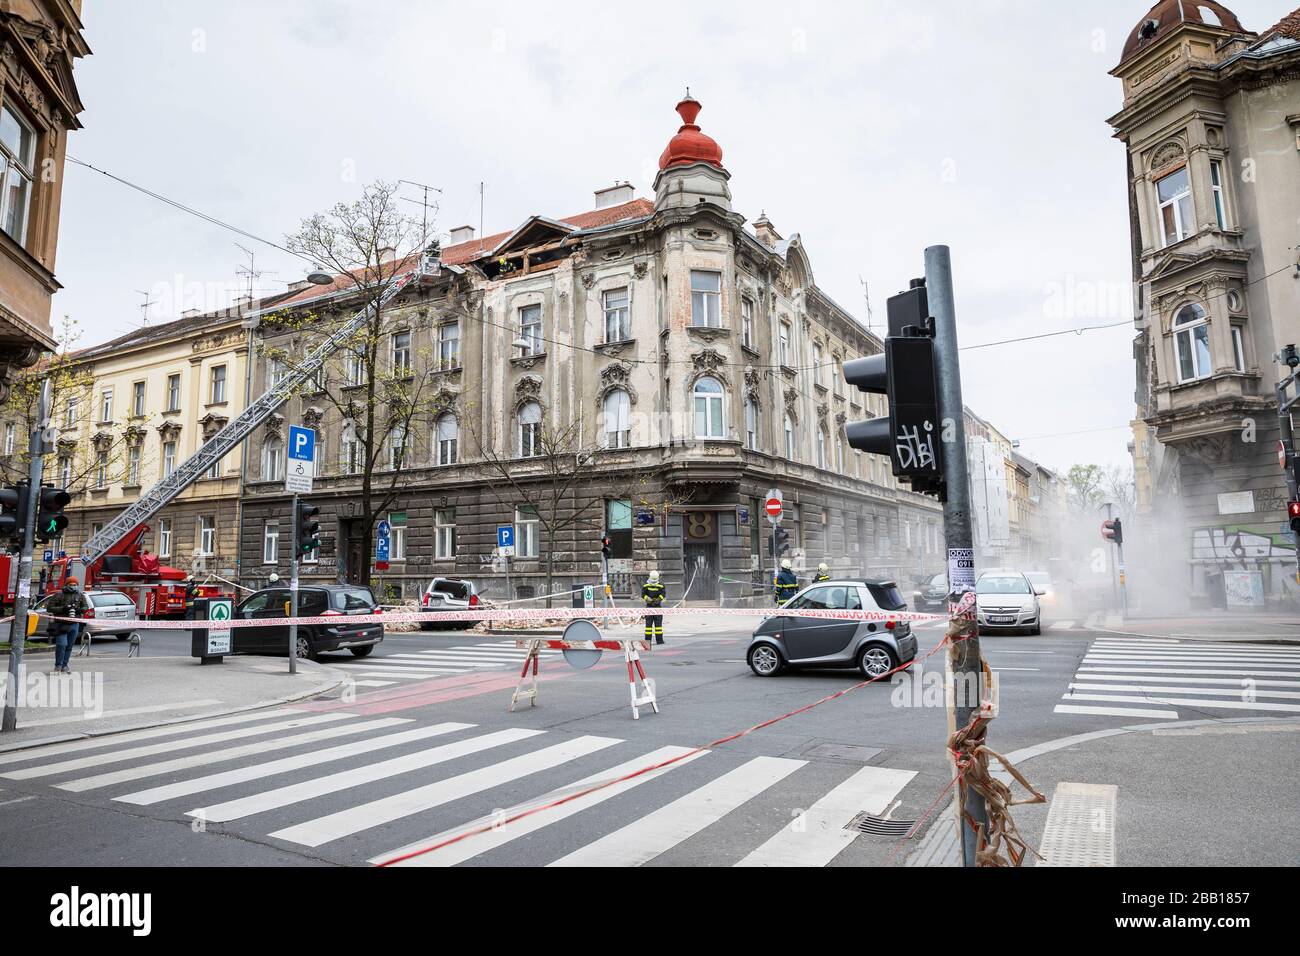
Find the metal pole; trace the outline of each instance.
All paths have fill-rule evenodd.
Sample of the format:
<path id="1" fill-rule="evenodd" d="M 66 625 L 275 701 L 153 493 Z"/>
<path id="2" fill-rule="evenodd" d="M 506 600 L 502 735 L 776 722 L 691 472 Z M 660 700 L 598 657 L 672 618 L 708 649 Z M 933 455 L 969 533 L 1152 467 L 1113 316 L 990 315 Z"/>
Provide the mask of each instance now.
<path id="1" fill-rule="evenodd" d="M 29 436 L 29 491 L 26 512 L 23 516 L 24 528 L 20 553 L 15 606 L 10 628 L 10 652 L 1 731 L 12 731 L 16 729 L 18 696 L 27 626 L 31 587 L 33 542 L 43 471 L 43 432 L 51 412 L 52 384 L 47 377 L 42 384 L 36 419 Z"/>
<path id="2" fill-rule="evenodd" d="M 1293 400 L 1289 401 L 1287 397 L 1288 386 L 1296 380 L 1296 373 L 1293 371 L 1276 384 L 1276 394 L 1278 405 L 1279 438 L 1284 447 L 1284 467 L 1285 479 L 1288 491 L 1288 501 L 1295 501 L 1300 495 L 1300 487 L 1297 482 L 1297 471 L 1294 457 L 1296 452 L 1291 411 Z M 1296 558 L 1297 562 L 1296 581 L 1300 584 L 1300 536 L 1296 536 Z M 1288 346 L 1284 352 L 1294 351 L 1294 346 Z"/>
<path id="3" fill-rule="evenodd" d="M 1116 570 L 1116 562 L 1115 553 L 1111 552 L 1109 556 L 1109 562 L 1112 580 L 1112 594 L 1115 605 L 1118 611 L 1120 604 L 1119 585 Z M 1105 505 L 1106 513 L 1106 517 L 1108 521 L 1113 519 L 1113 503 L 1107 502 Z"/>
<path id="4" fill-rule="evenodd" d="M 771 519 L 772 529 L 773 576 L 773 597 L 775 603 L 777 591 L 776 590 L 779 562 L 779 557 L 777 549 L 777 531 L 779 524 L 779 519 Z"/>
<path id="5" fill-rule="evenodd" d="M 292 499 L 292 554 L 290 588 L 290 618 L 297 619 L 299 610 L 299 559 L 298 550 L 300 537 L 299 520 L 299 495 L 295 493 Z M 288 631 L 289 639 L 289 674 L 296 674 L 296 660 L 297 624 L 292 619 Z"/>
<path id="6" fill-rule="evenodd" d="M 925 273 L 929 308 L 935 324 L 934 358 L 941 436 L 944 440 L 943 467 L 947 494 L 943 510 L 950 579 L 950 613 L 954 612 L 962 595 L 973 587 L 974 557 L 970 505 L 970 492 L 954 298 L 949 247 L 940 245 L 925 249 Z M 961 623 L 965 639 L 949 645 L 948 660 L 954 679 L 955 728 L 959 730 L 968 725 L 980 707 L 982 661 L 977 624 L 972 616 Z M 963 866 L 976 866 L 977 826 L 987 827 L 987 812 L 983 798 L 970 787 L 958 787 L 959 801 L 964 791 L 964 805 L 958 808 Z M 958 561 L 970 558 L 969 573 L 960 576 L 954 573 Z"/>

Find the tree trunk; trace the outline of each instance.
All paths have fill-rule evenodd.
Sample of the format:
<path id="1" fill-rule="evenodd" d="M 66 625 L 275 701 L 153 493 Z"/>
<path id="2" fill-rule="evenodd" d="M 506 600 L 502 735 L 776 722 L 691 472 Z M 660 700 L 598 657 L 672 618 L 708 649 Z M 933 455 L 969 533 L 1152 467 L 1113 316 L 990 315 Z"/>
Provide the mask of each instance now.
<path id="1" fill-rule="evenodd" d="M 547 531 L 546 578 L 546 606 L 549 610 L 553 605 L 553 597 L 554 590 L 553 586 L 554 570 L 553 564 L 554 560 L 554 533 L 548 526 Z"/>

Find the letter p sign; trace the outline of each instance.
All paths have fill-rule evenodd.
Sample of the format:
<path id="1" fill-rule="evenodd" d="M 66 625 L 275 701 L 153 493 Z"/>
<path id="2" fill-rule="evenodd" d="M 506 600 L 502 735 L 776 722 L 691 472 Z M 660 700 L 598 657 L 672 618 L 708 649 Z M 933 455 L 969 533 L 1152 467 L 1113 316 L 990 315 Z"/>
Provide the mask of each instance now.
<path id="1" fill-rule="evenodd" d="M 289 430 L 289 443 L 288 456 L 290 460 L 312 462 L 314 458 L 315 435 L 314 430 L 298 426 L 291 426 Z"/>

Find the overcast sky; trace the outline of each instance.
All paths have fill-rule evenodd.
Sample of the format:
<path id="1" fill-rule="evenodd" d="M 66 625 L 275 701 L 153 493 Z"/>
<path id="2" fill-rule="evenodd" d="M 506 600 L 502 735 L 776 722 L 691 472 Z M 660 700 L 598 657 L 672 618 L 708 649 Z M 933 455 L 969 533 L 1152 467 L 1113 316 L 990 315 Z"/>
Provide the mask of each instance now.
<path id="1" fill-rule="evenodd" d="M 77 67 L 85 129 L 70 137 L 71 155 L 276 242 L 311 213 L 356 196 L 368 181 L 408 179 L 440 187 L 439 229 L 479 222 L 479 181 L 486 182 L 486 231 L 511 229 L 530 213 L 565 216 L 593 208 L 592 191 L 622 178 L 650 197 L 657 157 L 680 123 L 672 108 L 687 86 L 704 107 L 698 123 L 722 146 L 737 210 L 752 222 L 764 209 L 780 233 L 803 237 L 818 286 L 864 321 L 863 278 L 880 327 L 886 298 L 922 272 L 922 248 L 940 242 L 952 246 L 962 346 L 1131 318 L 1124 152 L 1104 121 L 1121 107 L 1120 81 L 1106 75 L 1148 4 L 1121 0 L 1075 4 L 1005 0 L 826 3 L 527 3 L 459 4 L 394 0 L 85 0 L 86 37 L 94 53 Z M 235 272 L 247 260 L 236 241 L 256 252 L 262 293 L 302 277 L 302 262 L 167 207 L 85 168 L 68 165 L 53 312 L 79 321 L 85 345 L 105 340 L 141 322 L 142 291 L 150 293 L 152 323 L 224 304 L 248 281 Z M 1060 469 L 1076 462 L 1125 463 L 1133 399 L 1132 326 L 963 352 L 965 401 L 1037 460 Z M 1239 0 L 1231 6 L 1249 30 L 1264 30 L 1297 0 Z"/>

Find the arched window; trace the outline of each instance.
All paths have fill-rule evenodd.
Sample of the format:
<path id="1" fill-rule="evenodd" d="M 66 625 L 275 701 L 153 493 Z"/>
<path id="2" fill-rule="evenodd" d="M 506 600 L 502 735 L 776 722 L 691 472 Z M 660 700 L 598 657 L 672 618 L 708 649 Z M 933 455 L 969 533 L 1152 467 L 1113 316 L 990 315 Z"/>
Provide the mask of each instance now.
<path id="1" fill-rule="evenodd" d="M 819 425 L 817 433 L 817 464 L 819 468 L 826 469 L 828 465 L 827 458 L 827 438 L 825 428 Z"/>
<path id="2" fill-rule="evenodd" d="M 709 377 L 704 377 L 697 381 L 693 389 L 695 420 L 695 437 L 702 439 L 717 439 L 725 437 L 724 402 L 723 388 L 717 380 Z"/>
<path id="3" fill-rule="evenodd" d="M 459 422 L 452 413 L 445 413 L 436 420 L 437 465 L 452 465 L 457 463 L 458 455 Z"/>
<path id="4" fill-rule="evenodd" d="M 518 455 L 523 458 L 540 456 L 541 452 L 541 429 L 542 413 L 541 406 L 535 402 L 527 402 L 518 409 Z"/>
<path id="5" fill-rule="evenodd" d="M 1175 346 L 1179 381 L 1184 382 L 1205 378 L 1211 374 L 1212 368 L 1207 315 L 1203 307 L 1195 303 L 1190 303 L 1181 307 L 1174 317 Z"/>
<path id="6" fill-rule="evenodd" d="M 613 389 L 606 394 L 603 405 L 603 409 L 605 444 L 606 448 L 626 448 L 630 446 L 630 398 L 628 393 L 621 389 Z"/>
<path id="7" fill-rule="evenodd" d="M 262 480 L 275 481 L 283 480 L 285 476 L 284 467 L 285 463 L 283 442 L 278 438 L 268 438 L 264 443 L 262 449 Z"/>
<path id="8" fill-rule="evenodd" d="M 794 461 L 795 457 L 795 450 L 794 427 L 791 418 L 787 415 L 784 419 L 785 453 L 788 460 Z"/>
<path id="9" fill-rule="evenodd" d="M 822 386 L 824 381 L 822 367 L 823 351 L 820 343 L 814 343 L 813 350 L 813 380 L 815 385 Z"/>
<path id="10" fill-rule="evenodd" d="M 744 405 L 745 424 L 746 434 L 746 447 L 751 450 L 757 450 L 758 416 L 757 406 L 752 398 L 746 398 Z"/>

